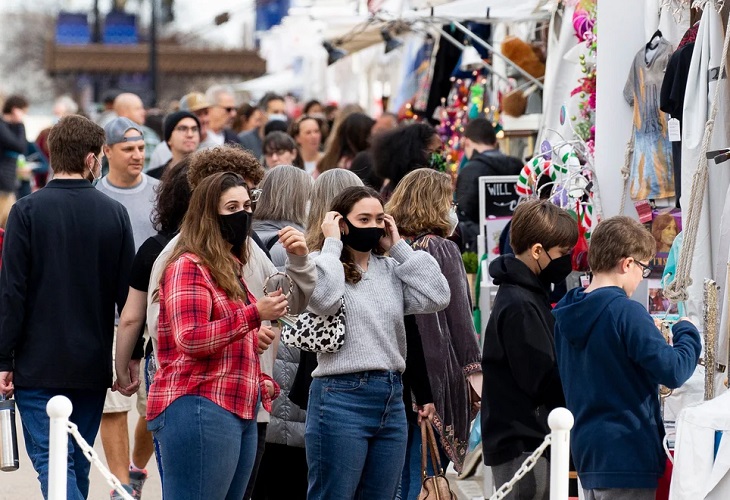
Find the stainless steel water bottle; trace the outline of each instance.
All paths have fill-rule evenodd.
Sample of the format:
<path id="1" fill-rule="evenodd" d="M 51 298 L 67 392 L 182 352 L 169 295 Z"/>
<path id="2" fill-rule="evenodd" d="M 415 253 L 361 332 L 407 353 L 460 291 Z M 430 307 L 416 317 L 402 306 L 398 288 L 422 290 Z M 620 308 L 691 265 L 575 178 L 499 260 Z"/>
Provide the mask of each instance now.
<path id="1" fill-rule="evenodd" d="M 4 395 L 0 394 L 0 471 L 8 472 L 17 470 L 19 467 L 19 457 L 17 437 L 15 422 L 15 403 L 14 399 L 6 399 Z"/>

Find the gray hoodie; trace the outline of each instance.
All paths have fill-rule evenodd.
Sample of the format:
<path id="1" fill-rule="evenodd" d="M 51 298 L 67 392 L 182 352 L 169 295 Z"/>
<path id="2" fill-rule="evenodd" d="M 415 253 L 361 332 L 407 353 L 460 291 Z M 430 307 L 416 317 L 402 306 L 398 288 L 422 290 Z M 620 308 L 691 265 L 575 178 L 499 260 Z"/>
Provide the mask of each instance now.
<path id="1" fill-rule="evenodd" d="M 257 234 L 269 251 L 272 261 L 279 271 L 283 271 L 286 263 L 287 257 L 286 251 L 278 241 L 278 232 L 285 227 L 290 226 L 300 231 L 304 232 L 304 228 L 298 224 L 288 221 L 258 220 L 254 220 L 252 227 L 253 231 Z"/>

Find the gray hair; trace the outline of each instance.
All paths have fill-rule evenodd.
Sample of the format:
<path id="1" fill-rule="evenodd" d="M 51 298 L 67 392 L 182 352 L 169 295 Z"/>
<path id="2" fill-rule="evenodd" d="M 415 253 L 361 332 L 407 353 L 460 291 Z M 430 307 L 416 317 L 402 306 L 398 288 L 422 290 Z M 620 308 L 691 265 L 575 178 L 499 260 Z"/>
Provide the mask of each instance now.
<path id="1" fill-rule="evenodd" d="M 208 88 L 205 94 L 206 98 L 211 105 L 216 105 L 220 96 L 226 94 L 233 96 L 234 94 L 231 88 L 227 86 L 223 85 L 213 85 Z"/>
<path id="2" fill-rule="evenodd" d="M 63 107 L 64 111 L 64 115 L 78 114 L 78 105 L 70 96 L 66 95 L 62 95 L 56 99 L 54 103 L 54 107 L 57 106 Z"/>
<path id="3" fill-rule="evenodd" d="M 347 187 L 360 186 L 364 185 L 362 181 L 356 174 L 349 170 L 340 168 L 335 168 L 326 171 L 319 175 L 314 183 L 311 199 L 311 204 L 307 220 L 307 243 L 311 250 L 314 246 L 311 244 L 322 235 L 320 227 L 327 212 L 330 211 L 332 203 L 335 197 Z"/>
<path id="4" fill-rule="evenodd" d="M 306 207 L 312 193 L 314 183 L 311 177 L 303 170 L 294 166 L 282 165 L 268 169 L 260 186 L 262 192 L 254 213 L 254 219 L 259 220 L 283 221 L 292 222 L 304 227 L 306 219 Z"/>

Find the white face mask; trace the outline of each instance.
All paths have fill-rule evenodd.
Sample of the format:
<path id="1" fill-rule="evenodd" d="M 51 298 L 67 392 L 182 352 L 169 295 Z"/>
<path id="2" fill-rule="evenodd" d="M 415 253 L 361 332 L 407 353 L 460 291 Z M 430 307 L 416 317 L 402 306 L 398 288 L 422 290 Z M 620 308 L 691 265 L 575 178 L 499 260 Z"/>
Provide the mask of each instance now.
<path id="1" fill-rule="evenodd" d="M 271 114 L 268 116 L 268 120 L 271 121 L 287 121 L 288 119 L 287 115 L 286 115 L 282 113 L 274 113 L 276 114 Z"/>
<path id="2" fill-rule="evenodd" d="M 455 206 L 452 206 L 449 212 L 449 224 L 450 222 L 449 236 L 453 235 L 458 225 L 459 221 Z"/>
<path id="3" fill-rule="evenodd" d="M 92 179 L 90 180 L 91 184 L 95 187 L 98 183 L 101 177 L 101 175 L 98 177 L 94 174 L 93 167 L 86 167 L 88 168 L 90 173 L 91 173 Z M 97 156 L 93 156 L 94 160 L 99 163 L 100 172 L 101 174 L 101 161 Z"/>

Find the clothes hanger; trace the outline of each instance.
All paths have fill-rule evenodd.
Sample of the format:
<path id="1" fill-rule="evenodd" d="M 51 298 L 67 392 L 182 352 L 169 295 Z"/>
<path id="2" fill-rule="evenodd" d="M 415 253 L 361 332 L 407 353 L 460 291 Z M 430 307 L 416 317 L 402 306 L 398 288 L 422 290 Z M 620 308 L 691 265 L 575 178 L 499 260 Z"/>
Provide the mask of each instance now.
<path id="1" fill-rule="evenodd" d="M 657 29 L 650 39 L 648 43 L 646 45 L 646 50 L 652 50 L 657 48 L 659 41 L 663 36 L 661 30 Z"/>

